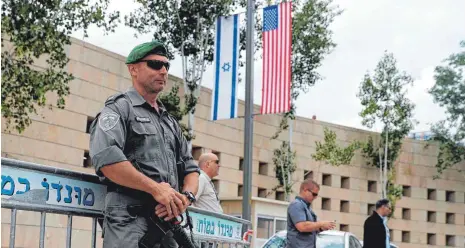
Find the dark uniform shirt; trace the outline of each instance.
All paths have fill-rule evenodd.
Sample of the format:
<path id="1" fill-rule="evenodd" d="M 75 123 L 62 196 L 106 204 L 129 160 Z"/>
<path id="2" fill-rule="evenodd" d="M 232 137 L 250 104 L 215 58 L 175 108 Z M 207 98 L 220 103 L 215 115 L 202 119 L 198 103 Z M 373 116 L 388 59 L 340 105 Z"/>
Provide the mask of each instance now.
<path id="1" fill-rule="evenodd" d="M 295 225 L 300 222 L 310 221 L 315 222 L 317 221 L 317 216 L 312 210 L 309 203 L 302 198 L 297 196 L 295 200 L 288 205 L 287 222 L 287 248 L 299 248 L 303 247 L 314 248 L 316 247 L 316 241 L 317 231 L 309 232 L 299 232 Z"/>
<path id="2" fill-rule="evenodd" d="M 169 183 L 175 190 L 179 187 L 177 160 L 184 160 L 184 166 L 182 174 L 186 175 L 193 172 L 200 173 L 200 169 L 195 163 L 178 123 L 158 101 L 159 109 L 158 113 L 132 86 L 128 91 L 112 96 L 107 100 L 103 109 L 97 116 L 90 129 L 90 154 L 92 163 L 95 167 L 97 175 L 105 179 L 101 169 L 107 165 L 128 160 L 141 172 L 155 181 Z M 179 155 L 177 159 L 176 154 L 177 147 L 179 147 Z"/>

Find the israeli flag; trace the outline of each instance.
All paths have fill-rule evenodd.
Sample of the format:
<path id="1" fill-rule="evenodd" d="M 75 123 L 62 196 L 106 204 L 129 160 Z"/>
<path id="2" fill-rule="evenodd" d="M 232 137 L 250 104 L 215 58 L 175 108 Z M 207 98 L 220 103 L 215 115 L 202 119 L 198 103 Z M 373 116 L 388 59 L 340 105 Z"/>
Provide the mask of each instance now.
<path id="1" fill-rule="evenodd" d="M 237 107 L 238 103 L 237 94 L 237 89 L 239 62 L 239 31 L 240 31 L 238 14 L 231 16 L 222 16 L 217 19 L 216 27 L 215 50 L 214 54 L 215 68 L 215 80 L 212 93 L 212 106 L 211 113 L 213 122 L 214 120 L 237 118 Z"/>

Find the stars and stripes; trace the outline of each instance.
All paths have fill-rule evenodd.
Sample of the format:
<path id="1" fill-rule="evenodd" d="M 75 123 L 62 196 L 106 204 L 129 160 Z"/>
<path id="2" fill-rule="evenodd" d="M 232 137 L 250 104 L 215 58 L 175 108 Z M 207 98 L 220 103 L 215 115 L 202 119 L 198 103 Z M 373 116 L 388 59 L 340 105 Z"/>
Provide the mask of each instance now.
<path id="1" fill-rule="evenodd" d="M 284 2 L 277 5 L 269 6 L 263 9 L 263 60 L 262 83 L 262 99 L 261 114 L 269 114 L 286 112 L 290 110 L 291 104 L 291 49 L 292 37 L 291 33 L 292 25 L 292 21 L 291 12 L 292 6 L 291 2 Z"/>

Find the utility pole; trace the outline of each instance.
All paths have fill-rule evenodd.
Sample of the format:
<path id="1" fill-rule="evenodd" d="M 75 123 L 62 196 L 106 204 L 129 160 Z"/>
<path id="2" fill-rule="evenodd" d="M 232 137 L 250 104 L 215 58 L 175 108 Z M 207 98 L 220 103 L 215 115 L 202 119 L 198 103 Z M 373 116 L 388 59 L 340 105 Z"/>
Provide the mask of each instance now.
<path id="1" fill-rule="evenodd" d="M 245 103 L 244 148 L 244 159 L 243 182 L 243 186 L 242 215 L 243 219 L 251 221 L 252 183 L 252 167 L 253 145 L 253 119 L 254 103 L 253 99 L 254 95 L 253 70 L 254 34 L 254 0 L 247 0 L 247 17 L 246 40 L 246 70 Z M 244 231 L 246 231 L 247 226 L 244 226 Z"/>

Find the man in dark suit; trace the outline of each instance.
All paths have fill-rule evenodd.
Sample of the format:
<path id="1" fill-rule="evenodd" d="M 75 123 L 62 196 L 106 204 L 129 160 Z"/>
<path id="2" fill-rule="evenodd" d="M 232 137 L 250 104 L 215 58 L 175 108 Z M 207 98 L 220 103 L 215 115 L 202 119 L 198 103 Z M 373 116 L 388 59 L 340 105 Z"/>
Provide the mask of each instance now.
<path id="1" fill-rule="evenodd" d="M 376 209 L 366 220 L 364 224 L 364 237 L 363 248 L 390 248 L 389 235 L 389 230 L 387 226 L 387 217 L 391 212 L 391 206 L 389 200 L 385 199 L 380 199 L 376 204 Z"/>

